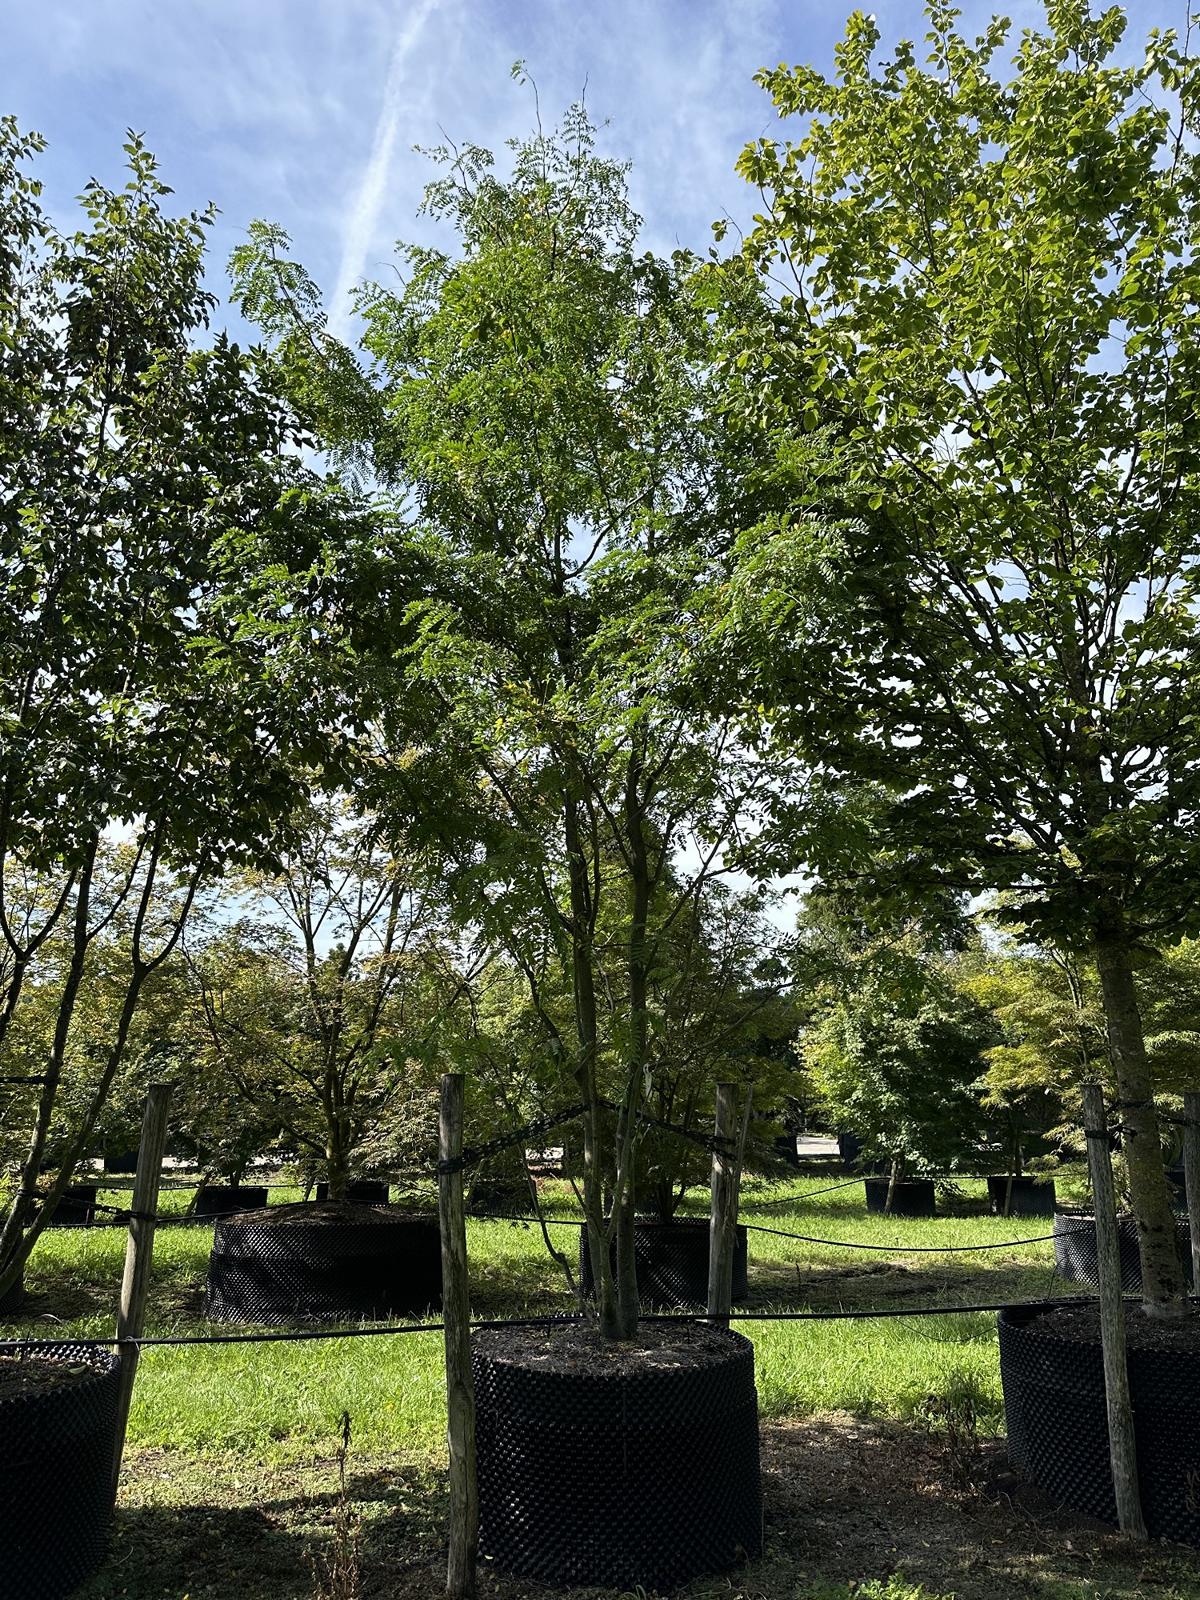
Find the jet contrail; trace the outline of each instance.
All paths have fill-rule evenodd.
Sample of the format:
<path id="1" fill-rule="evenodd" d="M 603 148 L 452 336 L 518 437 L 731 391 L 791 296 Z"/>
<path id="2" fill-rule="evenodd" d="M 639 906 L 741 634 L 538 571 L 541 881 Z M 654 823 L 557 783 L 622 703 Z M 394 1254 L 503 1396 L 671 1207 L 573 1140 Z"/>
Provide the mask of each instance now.
<path id="1" fill-rule="evenodd" d="M 399 126 L 402 88 L 407 62 L 429 17 L 438 7 L 441 0 L 419 0 L 397 32 L 393 44 L 371 152 L 345 226 L 338 276 L 330 302 L 330 331 L 344 338 L 350 321 L 349 296 L 361 278 L 381 211 Z"/>

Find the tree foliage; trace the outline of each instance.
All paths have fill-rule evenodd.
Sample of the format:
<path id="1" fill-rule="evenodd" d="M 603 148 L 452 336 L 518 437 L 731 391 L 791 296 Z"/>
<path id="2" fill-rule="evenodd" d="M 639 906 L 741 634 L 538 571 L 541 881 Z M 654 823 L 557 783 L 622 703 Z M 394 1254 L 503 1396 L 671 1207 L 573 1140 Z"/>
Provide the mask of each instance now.
<path id="1" fill-rule="evenodd" d="M 81 197 L 82 227 L 64 235 L 45 216 L 29 166 L 42 141 L 0 121 L 0 636 L 6 641 L 0 679 L 0 1059 L 10 1071 L 23 1005 L 47 1003 L 44 983 L 53 986 L 55 1022 L 47 1055 L 17 1064 L 39 1079 L 15 1201 L 0 1228 L 0 1288 L 13 1279 L 49 1210 L 34 1215 L 34 1193 L 72 1044 L 76 1005 L 101 964 L 97 944 L 120 927 L 121 994 L 90 1097 L 81 1105 L 47 1201 L 50 1210 L 87 1142 L 127 1047 L 142 988 L 171 952 L 200 885 L 240 860 L 270 861 L 301 781 L 298 762 L 310 769 L 329 755 L 329 711 L 317 689 L 329 621 L 330 540 L 347 511 L 341 497 L 301 465 L 299 427 L 256 357 L 206 328 L 214 302 L 202 279 L 205 231 L 213 213 L 171 217 L 153 158 L 136 136 L 126 146 L 130 179 L 118 190 L 92 180 Z"/>
<path id="2" fill-rule="evenodd" d="M 804 403 L 771 412 L 784 474 L 809 458 L 818 423 L 838 438 L 839 483 L 797 485 L 792 518 L 756 531 L 737 600 L 770 639 L 776 730 L 820 765 L 805 843 L 832 876 L 868 877 L 894 892 L 932 884 L 1005 891 L 1010 914 L 1045 944 L 1089 952 L 1098 963 L 1141 1237 L 1147 1309 L 1174 1314 L 1181 1290 L 1133 979 L 1141 948 L 1197 929 L 1193 879 L 1200 859 L 1200 636 L 1196 452 L 1200 190 L 1194 144 L 1199 76 L 1186 48 L 1170 33 L 1151 35 L 1140 60 L 1121 61 L 1124 15 L 1115 8 L 1094 17 L 1082 0 L 1052 0 L 1045 27 L 1022 33 L 1011 72 L 997 64 L 1010 27 L 998 18 L 974 41 L 959 34 L 951 7 L 929 4 L 926 59 L 907 42 L 881 60 L 876 23 L 855 12 L 836 53 L 836 74 L 785 66 L 760 76 L 779 113 L 802 124 L 794 142 L 765 138 L 742 153 L 741 170 L 765 198 L 740 266 L 775 278 L 788 337 L 759 381 Z M 823 584 L 797 591 L 819 560 Z"/>

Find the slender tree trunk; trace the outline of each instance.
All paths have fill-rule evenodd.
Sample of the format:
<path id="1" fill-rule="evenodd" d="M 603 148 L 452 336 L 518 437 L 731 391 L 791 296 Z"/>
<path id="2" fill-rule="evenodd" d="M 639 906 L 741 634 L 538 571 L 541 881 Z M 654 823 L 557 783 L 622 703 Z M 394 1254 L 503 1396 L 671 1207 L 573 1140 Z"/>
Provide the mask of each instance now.
<path id="1" fill-rule="evenodd" d="M 598 1027 L 593 965 L 591 889 L 581 835 L 578 800 L 568 795 L 563 812 L 571 913 L 571 950 L 573 994 L 577 1041 L 576 1077 L 584 1109 L 582 1121 L 584 1153 L 583 1202 L 601 1331 L 606 1338 L 620 1338 L 620 1323 L 616 1289 L 609 1253 L 603 1206 L 604 1179 L 596 1075 Z"/>
<path id="2" fill-rule="evenodd" d="M 1110 909 L 1095 933 L 1095 948 L 1117 1095 L 1118 1118 L 1124 1130 L 1124 1151 L 1141 1260 L 1143 1310 L 1152 1317 L 1173 1318 L 1186 1314 L 1185 1283 L 1177 1246 L 1175 1226 L 1161 1154 L 1160 1134 L 1133 975 L 1129 945 L 1119 912 Z"/>
<path id="3" fill-rule="evenodd" d="M 613 1227 L 616 1249 L 616 1281 L 621 1338 L 630 1339 L 636 1335 L 639 1316 L 634 1223 L 636 1201 L 634 1163 L 637 1112 L 642 1098 L 648 1041 L 648 933 L 650 886 L 643 813 L 638 786 L 641 771 L 636 758 L 631 758 L 626 778 L 625 809 L 630 858 L 631 882 L 630 922 L 626 956 L 629 993 L 629 1046 L 626 1064 L 626 1090 L 621 1109 L 617 1133 L 618 1168 Z"/>

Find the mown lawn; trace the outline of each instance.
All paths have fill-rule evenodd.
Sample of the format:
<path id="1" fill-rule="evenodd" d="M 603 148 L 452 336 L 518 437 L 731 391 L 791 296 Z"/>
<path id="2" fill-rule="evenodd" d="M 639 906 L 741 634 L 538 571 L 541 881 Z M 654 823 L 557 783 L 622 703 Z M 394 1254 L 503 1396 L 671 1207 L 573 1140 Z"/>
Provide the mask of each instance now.
<path id="1" fill-rule="evenodd" d="M 126 1479 L 110 1563 L 86 1596 L 138 1600 L 290 1600 L 315 1593 L 310 1558 L 330 1535 L 336 1478 L 332 1457 L 343 1411 L 352 1418 L 351 1492 L 362 1519 L 363 1596 L 437 1594 L 444 1485 L 444 1389 L 440 1333 L 145 1350 L 130 1423 Z M 969 1517 L 996 1512 L 996 1493 L 964 1502 L 961 1462 L 948 1494 L 939 1461 L 951 1444 L 946 1424 L 973 1420 L 980 1438 L 975 1466 L 981 1479 L 1003 1471 L 1002 1446 L 987 1443 L 1004 1428 L 992 1314 L 961 1314 L 871 1321 L 738 1323 L 754 1342 L 768 1472 L 768 1558 L 746 1574 L 695 1586 L 688 1593 L 779 1599 L 855 1595 L 883 1600 L 1028 1594 L 1047 1600 L 1200 1596 L 1188 1558 L 1171 1557 L 1157 1577 L 1140 1563 L 1115 1558 L 1104 1535 L 1084 1532 L 1085 1573 L 1069 1534 L 1041 1533 L 999 1585 L 970 1566 L 983 1541 L 1009 1556 L 1013 1530 L 968 1533 Z M 1048 1222 L 980 1216 L 983 1185 L 968 1182 L 946 1200 L 950 1213 L 929 1221 L 867 1218 L 860 1184 L 826 1193 L 829 1177 L 746 1182 L 742 1220 L 847 1243 L 831 1248 L 761 1233 L 750 1235 L 750 1310 L 853 1309 L 989 1302 L 1062 1293 L 1046 1241 L 998 1253 L 905 1255 L 899 1247 L 980 1244 L 1050 1232 Z M 28 1312 L 0 1335 L 107 1336 L 125 1247 L 122 1229 L 54 1229 L 41 1240 L 27 1271 Z M 469 1224 L 475 1313 L 490 1317 L 568 1310 L 572 1301 L 535 1228 L 474 1219 Z M 841 1482 L 846 1503 L 862 1490 L 844 1456 L 857 1450 L 883 1475 L 880 1491 L 907 1484 L 881 1547 L 861 1548 L 842 1530 L 811 1540 L 812 1506 L 791 1503 L 814 1458 L 826 1461 L 809 1497 L 820 1506 L 822 1482 Z M 206 1331 L 199 1315 L 210 1229 L 162 1228 L 157 1237 L 150 1334 Z M 906 1532 L 931 1504 L 963 1530 L 958 1540 L 941 1525 L 908 1549 Z M 555 1216 L 575 1209 L 566 1186 L 549 1184 L 545 1204 Z M 488 1575 L 484 1592 L 506 1597 L 532 1591 Z M 1037 1526 L 1044 1509 L 1018 1517 L 1018 1529 Z M 849 1248 L 852 1240 L 884 1247 L 870 1253 Z M 846 1587 L 849 1580 L 878 1580 L 876 1587 Z M 185 1196 L 169 1195 L 163 1208 L 182 1206 Z M 573 1247 L 573 1229 L 556 1230 Z"/>

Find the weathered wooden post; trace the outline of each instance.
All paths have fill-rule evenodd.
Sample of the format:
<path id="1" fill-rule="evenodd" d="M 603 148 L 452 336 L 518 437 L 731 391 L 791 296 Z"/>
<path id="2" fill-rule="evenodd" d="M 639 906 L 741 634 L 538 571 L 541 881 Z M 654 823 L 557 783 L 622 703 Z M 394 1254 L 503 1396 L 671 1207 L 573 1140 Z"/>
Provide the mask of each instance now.
<path id="1" fill-rule="evenodd" d="M 1126 1355 L 1125 1321 L 1121 1287 L 1120 1249 L 1116 1201 L 1102 1087 L 1094 1082 L 1082 1088 L 1083 1113 L 1095 1214 L 1102 1355 L 1106 1394 L 1110 1456 L 1120 1530 L 1143 1541 L 1148 1537 L 1140 1502 L 1135 1437 Z"/>
<path id="2" fill-rule="evenodd" d="M 709 1318 L 728 1324 L 732 1301 L 732 1278 L 742 1163 L 749 1121 L 752 1087 L 748 1084 L 740 1130 L 735 1141 L 736 1111 L 736 1085 L 729 1083 L 719 1083 L 716 1090 L 715 1137 L 711 1175 L 710 1239 L 707 1311 Z"/>
<path id="3" fill-rule="evenodd" d="M 156 1215 L 167 1130 L 167 1119 L 172 1087 L 168 1082 L 150 1085 L 146 1102 L 133 1189 L 125 1263 L 115 1329 L 117 1340 L 139 1338 L 144 1330 L 145 1312 L 151 1276 Z M 117 1492 L 128 1420 L 139 1357 L 137 1345 L 121 1346 L 113 1477 L 113 1493 Z"/>
<path id="4" fill-rule="evenodd" d="M 443 1313 L 447 1396 L 450 1508 L 447 1594 L 451 1600 L 475 1600 L 479 1510 L 476 1465 L 475 1408 L 471 1362 L 469 1282 L 462 1167 L 464 1116 L 464 1075 L 453 1072 L 442 1076 L 439 1129 L 439 1213 L 443 1282 Z"/>
<path id="5" fill-rule="evenodd" d="M 1193 1294 L 1200 1295 L 1200 1093 L 1190 1092 L 1184 1095 L 1184 1128 L 1183 1151 L 1186 1196 L 1189 1220 Z"/>

